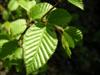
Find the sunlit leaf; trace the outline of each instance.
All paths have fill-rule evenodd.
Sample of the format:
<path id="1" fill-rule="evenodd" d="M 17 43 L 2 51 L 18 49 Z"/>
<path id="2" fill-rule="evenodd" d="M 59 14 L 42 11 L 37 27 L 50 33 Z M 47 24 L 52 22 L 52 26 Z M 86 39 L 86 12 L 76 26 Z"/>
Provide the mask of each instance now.
<path id="1" fill-rule="evenodd" d="M 34 0 L 30 1 L 24 0 L 19 0 L 18 2 L 20 6 L 29 12 L 29 11 L 36 3 L 36 1 Z"/>
<path id="2" fill-rule="evenodd" d="M 47 27 L 43 25 L 42 27 L 41 23 L 38 23 L 35 27 L 35 25 L 30 28 L 26 33 L 24 37 L 23 45 L 24 51 L 24 59 L 26 67 L 27 73 L 30 73 L 35 71 L 44 65 L 55 51 L 57 44 L 57 40 L 56 33 L 53 31 L 49 31 L 51 30 Z"/>
<path id="3" fill-rule="evenodd" d="M 18 0 L 10 0 L 8 4 L 8 9 L 11 11 L 13 11 L 17 9 L 19 5 L 17 1 Z"/>
<path id="4" fill-rule="evenodd" d="M 10 29 L 10 22 L 6 21 L 8 22 L 6 22 L 1 26 L 6 30 L 1 30 L 7 32 L 8 34 L 12 33 L 10 31 L 11 27 Z"/>
<path id="5" fill-rule="evenodd" d="M 83 10 L 84 8 L 83 0 L 68 0 L 68 2 L 69 2 Z"/>
<path id="6" fill-rule="evenodd" d="M 12 35 L 17 35 L 21 33 L 25 30 L 26 26 L 26 20 L 24 19 L 18 19 L 18 20 L 11 22 L 10 25 Z"/>
<path id="7" fill-rule="evenodd" d="M 31 8 L 30 13 L 31 14 L 29 14 L 32 19 L 39 19 L 45 14 L 52 8 L 52 5 L 48 3 L 39 3 L 37 4 L 33 7 Z"/>

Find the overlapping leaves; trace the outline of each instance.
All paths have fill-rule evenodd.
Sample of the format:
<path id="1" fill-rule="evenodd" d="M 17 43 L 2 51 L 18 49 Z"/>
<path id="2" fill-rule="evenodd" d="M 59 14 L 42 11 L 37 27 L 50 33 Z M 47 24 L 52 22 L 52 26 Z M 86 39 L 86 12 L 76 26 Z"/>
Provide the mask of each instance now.
<path id="1" fill-rule="evenodd" d="M 46 63 L 55 51 L 57 45 L 58 40 L 57 42 L 56 32 L 52 29 L 54 29 L 55 25 L 61 26 L 62 27 L 62 32 L 61 37 L 62 45 L 64 48 L 66 52 L 69 57 L 71 56 L 71 52 L 70 48 L 74 48 L 75 47 L 75 43 L 82 39 L 82 35 L 81 31 L 73 27 L 69 27 L 65 28 L 71 20 L 72 17 L 71 16 L 66 10 L 62 9 L 58 9 L 50 11 L 45 17 L 47 18 L 48 22 L 49 23 L 43 23 L 43 24 L 38 21 L 53 7 L 51 4 L 47 3 L 40 3 L 36 4 L 35 0 L 30 1 L 26 0 L 21 0 L 19 1 L 15 0 L 15 3 L 14 0 L 11 0 L 8 6 L 8 8 L 12 11 L 16 10 L 17 9 L 19 5 L 27 11 L 30 17 L 28 18 L 32 18 L 34 20 L 39 19 L 36 24 L 31 26 L 24 34 L 22 39 L 21 40 L 23 43 L 23 59 L 25 63 L 26 69 L 26 70 L 28 74 L 33 72 L 37 70 L 45 64 L 47 64 Z M 0 58 L 9 58 L 11 60 L 17 60 L 22 59 L 22 48 L 20 48 L 17 40 L 0 40 Z M 7 29 L 8 33 L 14 36 L 19 35 L 25 31 L 26 27 L 26 20 L 22 19 L 18 19 L 18 20 L 11 22 L 12 23 L 6 22 L 4 25 L 5 29 Z M 77 0 L 67 0 L 71 3 L 81 8 L 82 10 L 81 0 L 80 1 L 80 2 Z M 61 30 L 59 29 L 57 30 L 59 30 L 58 32 Z M 64 27 L 65 29 L 63 30 Z M 13 8 L 10 8 L 11 7 Z"/>
<path id="2" fill-rule="evenodd" d="M 10 0 L 8 4 L 8 8 L 10 11 L 14 11 L 15 10 L 20 6 L 23 8 L 28 12 L 36 3 L 36 1 L 34 0 L 30 1 L 26 0 Z"/>
<path id="3" fill-rule="evenodd" d="M 19 48 L 18 41 L 17 40 L 12 40 L 12 41 L 5 40 L 5 41 L 2 40 L 2 42 L 1 43 L 3 43 L 3 45 L 1 46 L 1 51 L 0 51 L 0 59 L 5 59 L 10 57 L 10 59 L 16 59 L 17 58 L 18 59 L 18 58 L 21 58 L 21 53 L 20 52 L 21 52 L 21 50 L 19 50 L 20 47 Z M 14 57 L 12 55 L 14 55 Z M 16 57 L 16 58 L 13 58 Z M 19 55 L 18 55 L 19 54 Z M 18 58 L 17 58 L 18 57 Z"/>
<path id="4" fill-rule="evenodd" d="M 74 48 L 77 42 L 78 42 L 83 39 L 81 38 L 83 37 L 82 34 L 82 32 L 78 29 L 74 27 L 68 26 L 70 27 L 67 27 L 65 28 L 63 33 L 62 34 L 62 38 L 61 39 L 62 41 L 62 45 L 66 52 L 69 57 L 71 57 L 71 52 L 70 48 Z"/>
<path id="5" fill-rule="evenodd" d="M 25 9 L 25 10 L 29 12 L 32 7 L 35 6 L 36 2 L 35 0 L 30 1 L 24 0 L 19 0 L 18 2 L 21 7 Z"/>
<path id="6" fill-rule="evenodd" d="M 10 34 L 13 36 L 20 34 L 25 30 L 26 26 L 26 20 L 24 19 L 20 19 L 10 22 L 5 22 L 3 25 L 3 26 L 8 32 Z"/>
<path id="7" fill-rule="evenodd" d="M 74 41 L 76 43 L 82 40 L 83 36 L 81 31 L 78 29 L 74 27 L 70 26 L 69 26 L 65 28 L 65 33 L 66 31 L 69 35 L 70 33 L 70 35 Z"/>
<path id="8" fill-rule="evenodd" d="M 0 40 L 0 60 L 3 60 L 4 66 L 5 66 L 9 68 L 11 68 L 12 65 L 16 65 L 17 67 L 21 64 L 22 58 L 22 48 L 19 47 L 18 42 L 17 40 L 11 40 L 13 41 L 5 40 Z M 20 69 L 19 67 L 18 70 Z"/>

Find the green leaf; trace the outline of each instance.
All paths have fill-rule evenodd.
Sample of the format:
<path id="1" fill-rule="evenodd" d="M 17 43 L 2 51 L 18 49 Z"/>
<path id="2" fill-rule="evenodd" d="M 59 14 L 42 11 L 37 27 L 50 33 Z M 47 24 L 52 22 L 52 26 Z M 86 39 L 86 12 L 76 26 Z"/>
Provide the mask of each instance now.
<path id="1" fill-rule="evenodd" d="M 13 54 L 18 47 L 18 41 L 16 40 L 12 40 L 14 41 L 10 41 L 4 44 L 1 49 L 2 49 L 0 53 L 0 58 L 5 59 L 3 58 L 7 58 L 9 55 Z"/>
<path id="2" fill-rule="evenodd" d="M 35 0 L 37 4 L 38 3 L 42 1 L 41 0 Z"/>
<path id="3" fill-rule="evenodd" d="M 3 62 L 3 66 L 7 69 L 11 69 L 12 67 L 12 65 L 14 65 L 16 69 L 16 72 L 21 72 L 22 68 L 23 70 L 22 64 L 22 60 L 19 59 L 15 60 L 9 60 L 9 58 L 5 59 Z"/>
<path id="4" fill-rule="evenodd" d="M 21 34 L 26 28 L 26 20 L 24 19 L 20 19 L 16 20 L 12 22 L 5 22 L 3 25 L 3 26 L 8 33 L 14 36 Z"/>
<path id="5" fill-rule="evenodd" d="M 8 40 L 9 38 L 10 37 L 6 34 L 5 33 L 1 33 L 0 36 L 0 40 L 3 39 L 4 39 Z"/>
<path id="6" fill-rule="evenodd" d="M 35 0 L 30 1 L 24 0 L 19 0 L 18 2 L 20 6 L 29 12 L 32 7 L 35 6 L 36 2 Z"/>
<path id="7" fill-rule="evenodd" d="M 8 9 L 11 11 L 13 11 L 17 9 L 19 5 L 17 1 L 18 0 L 10 0 L 8 4 Z"/>
<path id="8" fill-rule="evenodd" d="M 0 40 L 0 49 L 2 47 L 4 43 L 8 42 L 9 41 L 5 39 L 1 39 L 3 40 Z"/>
<path id="9" fill-rule="evenodd" d="M 66 10 L 62 9 L 58 8 L 60 9 L 57 9 L 53 11 L 49 14 L 48 13 L 47 19 L 48 17 L 48 22 L 52 24 L 59 25 L 64 27 L 66 25 L 70 22 L 72 17 Z"/>
<path id="10" fill-rule="evenodd" d="M 2 47 L 1 49 L 0 47 L 1 52 L 0 50 L 0 59 L 4 60 L 4 62 L 3 62 L 5 67 L 8 68 L 6 67 L 11 68 L 12 65 L 16 65 L 18 68 L 20 64 L 20 69 L 19 67 L 20 71 L 22 69 L 20 63 L 21 65 L 22 59 L 22 48 L 19 47 L 18 42 L 17 40 L 7 41 L 9 40 L 5 41 L 7 40 L 3 40 L 3 44 L 4 43 Z M 1 42 L 2 42 L 2 41 L 1 40 Z"/>
<path id="11" fill-rule="evenodd" d="M 69 45 L 67 41 L 66 36 L 62 35 L 61 41 L 62 39 L 62 45 L 65 51 L 69 57 L 71 57 L 71 53 L 72 54 L 70 49 L 69 46 Z"/>
<path id="12" fill-rule="evenodd" d="M 83 10 L 84 9 L 83 0 L 68 0 L 68 2 L 69 2 Z"/>
<path id="13" fill-rule="evenodd" d="M 46 63 L 53 53 L 54 53 L 57 46 L 57 40 L 56 33 L 54 31 L 50 31 L 49 27 L 46 27 L 46 26 L 39 23 L 36 25 L 34 25 L 31 27 L 30 28 L 26 33 L 24 37 L 23 43 L 24 53 L 24 59 L 26 67 L 27 73 L 29 73 L 33 72 L 37 70 L 45 64 L 46 64 Z"/>
<path id="14" fill-rule="evenodd" d="M 6 10 L 4 10 L 2 14 L 2 18 L 7 21 L 9 17 L 9 12 Z"/>
<path id="15" fill-rule="evenodd" d="M 1 40 L 0 41 L 0 53 L 2 49 L 2 47 L 7 41 L 8 43 L 8 40 L 3 39 Z"/>
<path id="16" fill-rule="evenodd" d="M 70 26 L 69 26 L 65 28 L 65 32 L 69 34 L 73 39 L 75 43 L 80 42 L 78 41 L 82 40 L 83 36 L 81 31 L 78 29 L 74 27 Z"/>
<path id="17" fill-rule="evenodd" d="M 21 33 L 25 30 L 26 26 L 26 20 L 24 19 L 18 19 L 18 20 L 11 22 L 10 26 L 12 34 L 13 35 L 17 35 Z"/>
<path id="18" fill-rule="evenodd" d="M 70 47 L 74 48 L 75 47 L 75 43 L 76 43 L 82 39 L 82 34 L 80 30 L 74 27 L 69 26 L 65 28 L 63 33 L 62 36 L 62 45 L 66 52 L 69 57 L 71 57 L 71 52 Z"/>
<path id="19" fill-rule="evenodd" d="M 32 19 L 39 19 L 45 14 L 52 8 L 52 5 L 48 3 L 39 3 L 37 4 L 33 7 L 31 9 L 29 14 Z"/>
<path id="20" fill-rule="evenodd" d="M 67 42 L 69 46 L 69 47 L 74 48 L 75 46 L 74 40 L 72 38 L 68 33 L 64 31 L 62 35 L 65 39 Z"/>
<path id="21" fill-rule="evenodd" d="M 10 31 L 10 21 L 9 23 L 8 21 L 4 23 L 3 26 L 3 27 L 8 34 L 12 33 Z M 2 29 L 2 31 L 3 31 L 3 30 Z"/>
<path id="22" fill-rule="evenodd" d="M 12 53 L 10 57 L 10 59 L 15 60 L 22 59 L 22 48 L 18 47 L 17 47 L 15 51 L 15 52 Z"/>

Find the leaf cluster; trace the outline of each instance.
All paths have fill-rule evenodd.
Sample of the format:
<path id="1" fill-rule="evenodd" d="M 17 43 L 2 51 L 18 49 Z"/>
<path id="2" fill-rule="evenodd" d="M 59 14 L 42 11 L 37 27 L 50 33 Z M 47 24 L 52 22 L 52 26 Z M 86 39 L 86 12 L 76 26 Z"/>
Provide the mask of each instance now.
<path id="1" fill-rule="evenodd" d="M 5 65 L 10 68 L 12 64 L 13 65 L 16 65 L 19 72 L 21 69 L 18 65 L 22 64 L 21 60 L 24 60 L 24 63 L 26 68 L 27 74 L 34 73 L 40 68 L 47 63 L 47 62 L 53 54 L 57 48 L 58 40 L 56 32 L 60 33 L 62 45 L 65 51 L 67 56 L 71 57 L 71 49 L 69 48 L 74 48 L 78 41 L 79 42 L 82 38 L 82 32 L 78 29 L 74 27 L 68 25 L 71 21 L 72 20 L 72 16 L 67 10 L 54 7 L 57 5 L 54 5 L 54 6 L 50 4 L 45 2 L 41 2 L 38 0 L 10 0 L 8 4 L 8 6 L 7 10 L 3 12 L 3 19 L 5 19 L 5 21 L 4 23 L 0 25 L 0 59 L 4 61 Z M 67 0 L 71 3 L 82 9 L 83 9 L 83 7 L 82 0 Z M 17 17 L 19 17 L 19 15 L 22 15 L 23 17 L 15 20 L 9 21 L 8 17 L 9 18 L 11 19 L 11 18 L 9 14 L 9 13 L 16 12 L 17 12 Z M 25 18 L 23 14 L 24 14 L 28 16 L 26 17 Z M 23 10 L 26 12 L 21 12 L 19 12 Z M 6 62 L 8 63 L 5 63 Z"/>

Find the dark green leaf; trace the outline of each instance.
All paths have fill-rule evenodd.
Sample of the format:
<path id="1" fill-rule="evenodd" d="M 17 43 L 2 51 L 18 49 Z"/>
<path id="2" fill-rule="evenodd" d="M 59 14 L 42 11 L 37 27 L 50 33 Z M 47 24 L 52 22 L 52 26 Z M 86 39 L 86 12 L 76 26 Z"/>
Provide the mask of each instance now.
<path id="1" fill-rule="evenodd" d="M 9 41 L 5 39 L 1 39 L 3 40 L 0 40 L 0 49 L 2 47 L 4 43 L 8 42 Z"/>
<path id="2" fill-rule="evenodd" d="M 7 34 L 3 33 L 4 34 L 0 34 L 0 40 L 3 39 L 4 39 L 8 40 L 9 38 Z"/>
<path id="3" fill-rule="evenodd" d="M 16 40 L 12 40 L 14 41 L 10 41 L 6 43 L 2 46 L 2 49 L 0 53 L 0 58 L 2 58 L 2 59 L 7 57 L 15 52 L 18 47 L 18 41 Z"/>
<path id="4" fill-rule="evenodd" d="M 49 14 L 48 13 L 47 19 L 48 17 L 48 22 L 52 24 L 59 25 L 64 27 L 66 25 L 70 22 L 72 17 L 66 10 L 62 9 L 57 9 L 53 11 Z"/>

